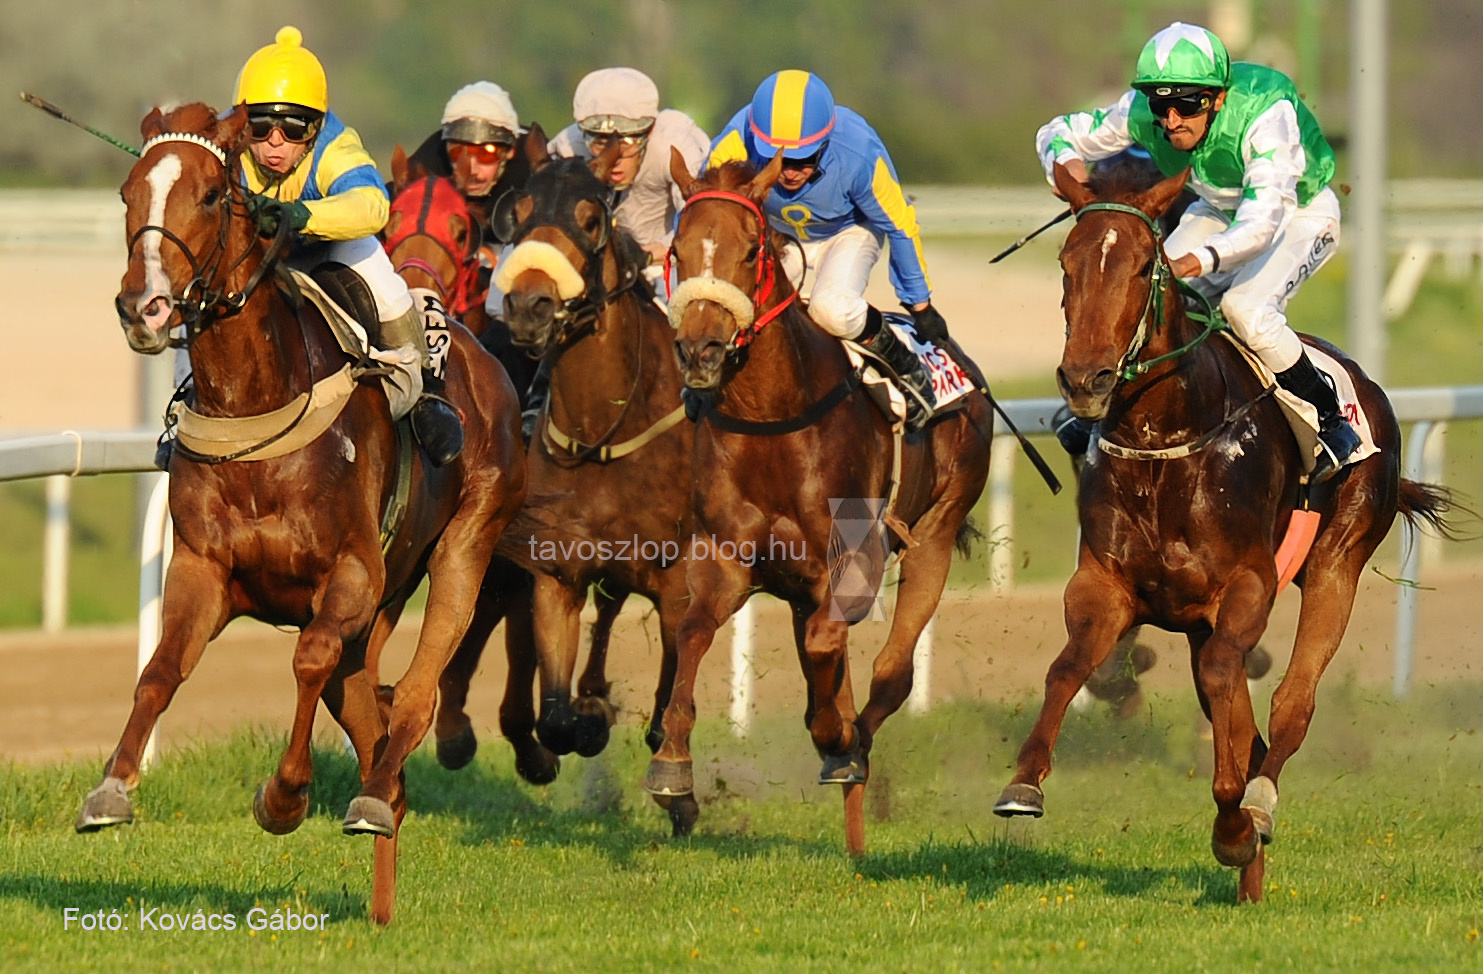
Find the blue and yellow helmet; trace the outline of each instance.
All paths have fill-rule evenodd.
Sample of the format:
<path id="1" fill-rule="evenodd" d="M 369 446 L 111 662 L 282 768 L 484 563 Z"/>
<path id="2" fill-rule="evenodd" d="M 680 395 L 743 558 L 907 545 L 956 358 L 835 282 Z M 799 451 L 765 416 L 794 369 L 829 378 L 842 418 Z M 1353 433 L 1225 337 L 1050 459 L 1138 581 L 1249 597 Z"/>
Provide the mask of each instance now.
<path id="1" fill-rule="evenodd" d="M 763 81 L 753 97 L 748 115 L 748 122 L 752 135 L 763 144 L 782 151 L 786 159 L 804 159 L 818 153 L 835 125 L 836 107 L 830 89 L 811 72 L 791 69 L 775 73 Z"/>

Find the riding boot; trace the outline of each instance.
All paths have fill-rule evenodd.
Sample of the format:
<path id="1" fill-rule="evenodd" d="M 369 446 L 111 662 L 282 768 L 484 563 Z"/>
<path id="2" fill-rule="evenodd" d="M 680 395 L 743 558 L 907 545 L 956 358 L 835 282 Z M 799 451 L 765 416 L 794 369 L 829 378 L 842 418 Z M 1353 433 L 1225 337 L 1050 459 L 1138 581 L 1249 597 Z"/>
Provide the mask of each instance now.
<path id="1" fill-rule="evenodd" d="M 526 443 L 530 443 L 536 435 L 537 425 L 549 398 L 550 384 L 550 359 L 542 357 L 532 378 L 527 394 L 521 422 L 522 434 Z"/>
<path id="2" fill-rule="evenodd" d="M 168 429 L 162 432 L 158 440 L 153 460 L 154 466 L 161 471 L 168 473 L 174 450 L 174 444 L 173 429 Z"/>
<path id="3" fill-rule="evenodd" d="M 189 405 L 195 405 L 195 388 L 193 379 L 187 371 L 186 376 L 171 403 L 166 420 L 166 427 L 159 436 L 153 460 L 154 466 L 161 471 L 168 473 L 174 449 L 177 432 L 177 420 L 173 417 L 175 401 L 179 401 Z"/>
<path id="4" fill-rule="evenodd" d="M 880 358 L 894 376 L 906 402 L 906 428 L 908 432 L 915 432 L 923 428 L 932 415 L 936 402 L 930 378 L 914 352 L 900 341 L 885 323 L 881 312 L 872 306 L 867 309 L 866 326 L 857 342 Z"/>
<path id="5" fill-rule="evenodd" d="M 1085 455 L 1090 444 L 1093 423 L 1075 416 L 1067 405 L 1062 404 L 1052 416 L 1051 423 L 1055 435 L 1062 447 L 1075 459 Z"/>
<path id="6" fill-rule="evenodd" d="M 1336 473 L 1351 454 L 1362 445 L 1358 434 L 1340 412 L 1337 397 L 1329 381 L 1313 364 L 1305 352 L 1293 366 L 1275 375 L 1276 379 L 1281 388 L 1307 401 L 1317 409 L 1319 423 L 1318 438 L 1320 447 L 1310 482 L 1314 484 L 1321 483 Z"/>
<path id="7" fill-rule="evenodd" d="M 428 337 L 425 333 L 423 319 L 414 306 L 397 319 L 381 322 L 381 344 L 387 348 L 411 345 L 421 354 L 423 392 L 411 409 L 410 419 L 413 432 L 433 465 L 440 467 L 452 462 L 462 451 L 464 437 L 462 423 L 456 409 L 446 398 L 445 372 L 448 338 L 446 329 L 439 328 L 438 356 L 430 355 Z"/>

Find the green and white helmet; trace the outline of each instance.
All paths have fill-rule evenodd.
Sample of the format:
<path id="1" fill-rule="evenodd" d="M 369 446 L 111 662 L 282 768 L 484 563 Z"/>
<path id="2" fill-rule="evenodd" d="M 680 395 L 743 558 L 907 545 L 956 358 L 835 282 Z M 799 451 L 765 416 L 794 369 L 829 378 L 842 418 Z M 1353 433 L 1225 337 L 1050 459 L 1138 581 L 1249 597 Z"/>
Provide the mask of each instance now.
<path id="1" fill-rule="evenodd" d="M 1230 84 L 1230 58 L 1225 46 L 1217 36 L 1205 28 L 1180 22 L 1174 22 L 1154 35 L 1140 53 L 1132 86 L 1140 90 L 1159 89 L 1156 93 L 1161 96 L 1182 94 L 1181 89 L 1224 89 Z"/>

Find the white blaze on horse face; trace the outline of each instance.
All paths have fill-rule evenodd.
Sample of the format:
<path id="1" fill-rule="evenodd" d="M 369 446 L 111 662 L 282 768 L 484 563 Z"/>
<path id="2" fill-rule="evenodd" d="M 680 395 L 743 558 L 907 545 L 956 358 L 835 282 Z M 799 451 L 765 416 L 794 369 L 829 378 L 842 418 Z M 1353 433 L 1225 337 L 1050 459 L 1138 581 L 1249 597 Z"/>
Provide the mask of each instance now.
<path id="1" fill-rule="evenodd" d="M 701 241 L 702 249 L 702 266 L 699 277 L 714 277 L 714 261 L 717 248 L 716 242 L 710 238 L 706 238 Z"/>
<path id="2" fill-rule="evenodd" d="M 1105 266 L 1108 254 L 1117 242 L 1118 236 L 1115 229 L 1109 228 L 1102 244 L 1101 251 L 1100 271 L 1105 275 Z"/>
<path id="3" fill-rule="evenodd" d="M 163 315 L 145 316 L 153 328 L 158 326 L 153 318 L 168 319 L 170 298 L 173 288 L 163 269 L 161 252 L 164 235 L 152 230 L 141 234 L 145 267 L 144 289 L 136 309 L 142 314 L 157 297 L 164 297 L 166 306 Z M 176 153 L 168 153 L 161 158 L 146 177 L 151 193 L 146 223 L 150 226 L 162 226 L 169 195 L 182 173 L 181 161 Z"/>

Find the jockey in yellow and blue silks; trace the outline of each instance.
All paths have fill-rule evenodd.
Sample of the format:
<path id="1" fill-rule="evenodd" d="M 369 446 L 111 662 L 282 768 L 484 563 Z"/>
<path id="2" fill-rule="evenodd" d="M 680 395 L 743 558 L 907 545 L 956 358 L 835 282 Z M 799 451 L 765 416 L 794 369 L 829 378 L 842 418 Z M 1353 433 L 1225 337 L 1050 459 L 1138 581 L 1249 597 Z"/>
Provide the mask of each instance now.
<path id="1" fill-rule="evenodd" d="M 908 405 L 908 429 L 921 428 L 935 404 L 930 382 L 915 354 L 898 341 L 863 294 L 884 242 L 890 240 L 889 277 L 899 299 L 912 314 L 919 337 L 939 341 L 947 336 L 946 323 L 930 302 L 931 292 L 914 210 L 903 193 L 892 162 L 879 136 L 858 113 L 837 105 L 824 82 L 808 71 L 786 70 L 770 75 L 758 88 L 750 105 L 737 112 L 712 144 L 707 167 L 745 159 L 761 169 L 782 151 L 783 171 L 763 206 L 775 230 L 797 238 L 813 282 L 808 309 L 815 323 L 838 338 L 854 340 L 881 357 L 902 381 Z M 791 247 L 784 254 L 784 265 L 796 286 L 804 270 Z"/>
<path id="2" fill-rule="evenodd" d="M 329 111 L 326 74 L 318 59 L 302 45 L 302 35 L 295 27 L 280 28 L 273 44 L 260 48 L 248 59 L 238 76 L 233 105 L 245 105 L 248 116 L 248 150 L 240 156 L 240 175 L 261 233 L 272 236 L 285 221 L 295 233 L 299 246 L 290 263 L 304 269 L 329 261 L 346 265 L 365 283 L 375 301 L 380 328 L 371 340 L 380 348 L 411 347 L 420 359 L 423 393 L 411 410 L 412 426 L 430 459 L 438 466 L 451 461 L 462 450 L 462 425 L 455 410 L 444 399 L 443 356 L 431 356 L 422 318 L 404 281 L 395 271 L 376 236 L 388 219 L 389 203 L 383 180 L 356 132 Z"/>

